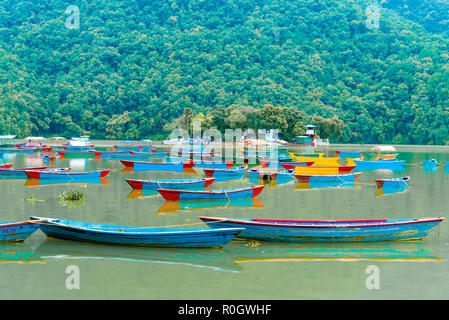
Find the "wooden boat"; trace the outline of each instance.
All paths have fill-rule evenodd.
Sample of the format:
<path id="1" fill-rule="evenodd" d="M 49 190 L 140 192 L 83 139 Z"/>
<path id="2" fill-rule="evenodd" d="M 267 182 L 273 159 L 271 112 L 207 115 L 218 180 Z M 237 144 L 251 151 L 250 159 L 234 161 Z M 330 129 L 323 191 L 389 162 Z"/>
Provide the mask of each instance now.
<path id="1" fill-rule="evenodd" d="M 41 230 L 48 236 L 53 238 L 77 241 L 103 243 L 119 245 L 155 246 L 162 247 L 222 247 L 230 241 L 242 231 L 242 228 L 225 228 L 218 232 L 219 229 L 185 229 L 159 228 L 144 228 L 101 224 L 46 218 L 31 217 L 31 219 L 38 219 L 41 226 Z"/>
<path id="2" fill-rule="evenodd" d="M 234 164 L 236 161 L 234 160 L 232 161 L 215 162 L 213 161 L 199 161 L 193 166 L 196 168 L 232 168 Z"/>
<path id="3" fill-rule="evenodd" d="M 190 162 L 181 163 L 183 162 L 167 163 L 145 162 L 141 161 L 137 161 L 119 160 L 126 167 L 133 168 L 134 171 L 173 171 L 182 172 L 184 168 L 192 168 L 195 164 L 195 162 Z"/>
<path id="4" fill-rule="evenodd" d="M 13 163 L 8 163 L 4 164 L 0 164 L 0 168 L 11 168 L 13 165 Z"/>
<path id="5" fill-rule="evenodd" d="M 327 158 L 322 156 L 314 157 L 294 156 L 296 155 L 291 154 L 292 156 L 292 160 L 295 162 L 314 162 L 313 166 L 338 166 L 340 165 L 339 161 L 340 157 L 331 157 Z"/>
<path id="6" fill-rule="evenodd" d="M 405 219 L 351 220 L 285 220 L 263 219 L 235 219 L 211 217 L 203 217 L 198 217 L 213 228 L 222 228 L 237 227 L 246 228 L 237 236 L 240 238 L 269 241 L 306 242 L 356 242 L 379 241 L 410 240 L 418 240 L 423 238 L 444 219 L 443 217 L 433 218 Z"/>
<path id="7" fill-rule="evenodd" d="M 342 174 L 351 173 L 356 166 L 316 166 L 318 167 L 312 166 L 308 167 L 300 166 L 296 166 L 295 169 L 295 174 L 302 174 L 323 175 L 329 175 Z"/>
<path id="8" fill-rule="evenodd" d="M 2 148 L 1 151 L 5 153 L 36 153 L 40 151 L 36 148 Z"/>
<path id="9" fill-rule="evenodd" d="M 315 163 L 312 161 L 308 162 L 279 162 L 275 164 L 271 165 L 273 164 L 270 162 L 268 163 L 268 167 L 282 167 L 287 170 L 295 169 L 298 166 L 304 167 L 305 166 L 309 167 L 313 165 Z M 280 166 L 277 166 L 278 163 Z"/>
<path id="10" fill-rule="evenodd" d="M 116 145 L 112 148 L 116 151 L 122 151 L 131 152 L 129 151 L 136 152 L 142 152 L 142 147 L 144 146 L 118 146 Z"/>
<path id="11" fill-rule="evenodd" d="M 336 150 L 335 153 L 336 151 L 337 156 L 343 159 L 352 158 L 362 158 L 363 156 L 363 151 L 353 151 L 355 152 L 340 151 Z"/>
<path id="12" fill-rule="evenodd" d="M 73 151 L 85 151 L 93 149 L 96 146 L 94 145 L 81 145 L 77 146 L 71 145 L 62 145 L 63 149 Z"/>
<path id="13" fill-rule="evenodd" d="M 80 172 L 68 172 L 70 171 L 63 172 L 59 171 L 41 170 L 29 170 L 25 171 L 28 178 L 35 179 L 55 179 L 76 180 L 80 179 L 82 180 L 89 179 L 104 178 L 112 170 L 108 169 L 109 170 L 100 170 Z"/>
<path id="14" fill-rule="evenodd" d="M 375 159 L 376 161 L 379 160 L 392 160 L 396 159 L 397 154 L 386 154 L 382 155 L 375 155 Z"/>
<path id="15" fill-rule="evenodd" d="M 297 178 L 298 181 L 303 183 L 318 182 L 353 182 L 362 174 L 359 172 L 355 173 L 342 174 L 330 175 L 321 175 L 301 174 L 297 174 L 293 175 Z"/>
<path id="16" fill-rule="evenodd" d="M 133 189 L 154 189 L 152 190 L 161 189 L 180 189 L 199 188 L 203 188 L 210 185 L 214 182 L 215 178 L 203 178 L 199 179 L 189 179 L 167 180 L 144 180 L 124 179 Z"/>
<path id="17" fill-rule="evenodd" d="M 0 242 L 14 242 L 23 241 L 28 238 L 31 234 L 37 230 L 41 226 L 35 221 L 16 221 L 14 222 L 6 222 L 0 223 Z"/>
<path id="18" fill-rule="evenodd" d="M 433 167 L 441 165 L 434 159 L 430 159 L 432 160 L 425 160 L 422 162 L 423 166 L 428 167 Z"/>
<path id="19" fill-rule="evenodd" d="M 242 167 L 228 168 L 205 168 L 203 169 L 205 173 L 206 177 L 230 176 L 242 176 L 245 174 L 247 167 L 245 166 L 240 166 Z"/>
<path id="20" fill-rule="evenodd" d="M 61 157 L 68 158 L 79 158 L 96 159 L 100 159 L 100 155 L 104 152 L 96 151 L 76 151 L 69 150 L 65 151 L 57 151 L 57 152 Z"/>
<path id="21" fill-rule="evenodd" d="M 17 149 L 26 150 L 31 150 L 39 152 L 45 152 L 43 153 L 50 152 L 53 148 L 53 147 L 45 145 L 41 146 L 29 145 L 25 145 L 17 144 L 15 145 Z"/>
<path id="22" fill-rule="evenodd" d="M 402 167 L 405 162 L 405 160 L 389 160 L 367 161 L 362 161 L 354 160 L 354 164 L 356 165 L 358 171 L 359 170 L 367 170 L 388 169 L 393 169 Z"/>
<path id="23" fill-rule="evenodd" d="M 250 198 L 258 196 L 263 189 L 265 185 L 258 185 L 256 186 L 223 190 L 205 191 L 174 190 L 168 189 L 158 189 L 158 192 L 167 200 L 172 200 L 176 201 L 185 200 L 210 200 L 229 199 L 227 200 Z"/>
<path id="24" fill-rule="evenodd" d="M 293 169 L 289 170 L 273 171 L 268 171 L 257 169 L 249 169 L 248 172 L 249 177 L 256 177 L 260 179 L 266 179 L 275 180 L 285 178 L 292 178 L 294 173 Z"/>
<path id="25" fill-rule="evenodd" d="M 409 180 L 410 180 L 410 176 L 406 176 L 406 177 L 395 178 L 387 179 L 376 179 L 376 185 L 380 188 L 390 186 L 400 186 L 405 185 L 403 186 L 408 186 Z"/>
<path id="26" fill-rule="evenodd" d="M 26 174 L 25 172 L 29 170 L 42 170 L 48 168 L 45 166 L 41 166 L 43 167 L 38 167 L 18 168 L 0 168 L 0 175 L 17 176 L 22 176 L 26 178 Z"/>

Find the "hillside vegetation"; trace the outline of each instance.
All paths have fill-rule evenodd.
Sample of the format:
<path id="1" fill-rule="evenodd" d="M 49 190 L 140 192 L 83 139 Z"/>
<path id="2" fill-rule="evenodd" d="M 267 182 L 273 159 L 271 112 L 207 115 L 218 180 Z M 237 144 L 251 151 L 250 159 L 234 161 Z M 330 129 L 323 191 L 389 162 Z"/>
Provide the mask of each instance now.
<path id="1" fill-rule="evenodd" d="M 337 124 L 338 132 L 329 134 L 339 142 L 435 144 L 449 144 L 449 46 L 448 29 L 449 11 L 436 12 L 437 8 L 448 8 L 448 0 L 408 1 L 382 1 L 378 29 L 367 28 L 367 8 L 374 2 L 359 0 L 157 0 L 121 0 L 33 1 L 0 0 L 0 134 L 77 136 L 88 133 L 92 138 L 138 139 L 165 137 L 170 126 L 189 109 L 209 127 L 252 127 L 256 129 L 280 123 L 287 138 L 302 131 L 298 127 L 312 121 Z M 68 29 L 65 22 L 70 15 L 65 12 L 69 4 L 78 6 L 80 13 L 80 29 Z M 282 110 L 274 122 L 266 121 L 262 115 L 264 106 L 266 110 Z"/>

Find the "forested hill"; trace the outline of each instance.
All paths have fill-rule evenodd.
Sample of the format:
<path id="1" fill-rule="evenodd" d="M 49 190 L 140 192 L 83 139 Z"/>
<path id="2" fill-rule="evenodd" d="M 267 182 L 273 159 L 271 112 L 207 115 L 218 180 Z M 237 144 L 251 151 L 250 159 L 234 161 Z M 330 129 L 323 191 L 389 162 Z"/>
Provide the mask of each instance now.
<path id="1" fill-rule="evenodd" d="M 449 39 L 447 35 L 448 11 L 435 13 L 433 8 L 447 7 L 449 0 L 405 1 L 381 1 L 378 29 L 366 23 L 373 20 L 372 1 L 352 0 L 133 0 L 77 0 L 71 1 L 49 0 L 32 1 L 0 0 L 0 134 L 77 136 L 88 133 L 93 138 L 136 139 L 154 137 L 187 110 L 193 109 L 195 114 L 207 119 L 210 127 L 218 118 L 230 126 L 261 126 L 265 124 L 249 120 L 253 110 L 260 110 L 267 105 L 303 111 L 297 114 L 305 122 L 317 117 L 343 120 L 344 126 L 339 142 L 437 144 L 449 143 Z M 80 22 L 79 29 L 69 29 L 67 19 L 72 15 L 65 10 L 70 4 L 79 7 Z M 284 127 L 291 132 L 296 119 L 281 118 L 274 120 L 288 124 Z"/>

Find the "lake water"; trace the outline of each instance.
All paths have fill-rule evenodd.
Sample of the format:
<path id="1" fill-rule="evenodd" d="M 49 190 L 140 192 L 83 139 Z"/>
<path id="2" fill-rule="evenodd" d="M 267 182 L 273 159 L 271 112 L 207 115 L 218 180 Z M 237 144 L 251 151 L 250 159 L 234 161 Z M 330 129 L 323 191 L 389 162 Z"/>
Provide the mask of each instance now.
<path id="1" fill-rule="evenodd" d="M 233 241 L 222 249 L 160 249 L 99 245 L 49 239 L 39 230 L 22 244 L 0 244 L 0 299 L 449 299 L 449 222 L 444 220 L 424 241 L 333 245 L 271 243 L 248 241 Z M 90 222 L 145 227 L 183 225 L 187 227 L 205 227 L 197 217 L 201 215 L 242 218 L 317 219 L 361 219 L 412 218 L 446 216 L 449 202 L 449 169 L 445 168 L 444 161 L 449 161 L 449 147 L 399 146 L 397 158 L 407 161 L 403 172 L 374 171 L 362 173 L 357 184 L 328 188 L 299 184 L 295 180 L 284 184 L 267 185 L 258 198 L 252 201 L 206 207 L 168 203 L 160 196 L 132 191 L 124 178 L 191 178 L 204 176 L 203 171 L 180 173 L 125 172 L 120 161 L 77 159 L 56 160 L 56 167 L 72 167 L 73 171 L 109 168 L 111 172 L 101 184 L 81 184 L 43 185 L 25 180 L 0 179 L 0 221 L 27 220 L 31 215 Z M 381 195 L 375 184 L 375 178 L 399 176 L 411 175 L 410 188 L 405 192 Z M 15 167 L 42 165 L 42 155 L 3 154 L 3 162 L 13 162 Z M 88 197 L 81 207 L 69 207 L 59 203 L 58 194 L 67 190 L 83 191 Z M 66 287 L 67 267 L 74 265 L 79 269 L 80 288 L 71 290 Z M 212 189 L 254 185 L 246 178 L 241 180 L 214 182 Z M 334 150 L 370 150 L 369 146 L 330 146 L 324 150 L 330 157 Z M 425 170 L 420 164 L 424 159 L 438 159 L 443 164 L 434 171 Z M 378 288 L 369 289 L 366 282 L 371 275 L 367 270 L 378 270 L 379 279 Z M 105 141 L 94 141 L 97 145 L 114 143 Z"/>

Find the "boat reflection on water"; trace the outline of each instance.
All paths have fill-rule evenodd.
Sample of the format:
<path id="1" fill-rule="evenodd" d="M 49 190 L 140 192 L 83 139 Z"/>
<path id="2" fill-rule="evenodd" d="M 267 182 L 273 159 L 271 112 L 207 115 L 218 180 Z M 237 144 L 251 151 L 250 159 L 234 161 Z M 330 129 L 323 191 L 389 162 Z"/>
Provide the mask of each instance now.
<path id="1" fill-rule="evenodd" d="M 68 179 L 27 179 L 24 186 L 27 187 L 49 186 L 68 185 L 68 184 L 72 185 L 81 185 L 94 184 L 99 185 L 108 186 L 111 184 L 104 178 L 95 178 L 83 180 L 76 180 L 70 179 L 70 177 L 66 178 Z"/>
<path id="2" fill-rule="evenodd" d="M 429 165 L 424 165 L 423 167 L 423 171 L 426 173 L 436 173 L 438 167 L 434 165 L 435 166 Z"/>
<path id="3" fill-rule="evenodd" d="M 263 184 L 268 186 L 273 187 L 290 183 L 295 183 L 296 179 L 293 175 L 291 176 L 281 176 L 279 175 L 275 180 L 271 179 L 267 179 L 259 178 L 258 176 L 254 175 L 249 175 L 248 177 L 248 181 L 254 184 L 261 185 Z"/>
<path id="4" fill-rule="evenodd" d="M 164 263 L 169 264 L 180 264 L 198 267 L 210 268 L 217 271 L 237 272 L 241 272 L 243 268 L 234 262 L 232 258 L 221 249 L 178 248 L 158 248 L 123 246 L 118 246 L 84 243 L 62 240 L 48 239 L 37 247 L 36 251 L 44 260 L 66 260 L 75 259 L 98 260 L 116 260 L 136 262 Z"/>
<path id="5" fill-rule="evenodd" d="M 297 184 L 295 188 L 296 191 L 306 190 L 317 189 L 351 189 L 360 188 L 360 184 L 359 183 L 355 181 L 351 182 L 337 181 L 321 182 L 313 182 L 305 183 L 302 182 Z"/>
<path id="6" fill-rule="evenodd" d="M 70 167 L 72 171 L 76 171 L 79 169 L 81 171 L 87 168 L 89 159 L 69 159 L 69 167 Z"/>
<path id="7" fill-rule="evenodd" d="M 308 261 L 319 260 L 342 261 L 374 260 L 391 261 L 441 261 L 442 259 L 437 256 L 427 244 L 418 241 L 410 242 L 400 242 L 366 243 L 362 244 L 350 243 L 328 244 L 316 244 L 281 243 L 250 241 L 242 241 L 234 240 L 222 249 L 237 262 L 266 261 Z"/>
<path id="8" fill-rule="evenodd" d="M 139 199 L 150 198 L 158 196 L 160 196 L 159 192 L 155 189 L 154 190 L 150 189 L 134 189 L 127 195 L 127 199 Z"/>
<path id="9" fill-rule="evenodd" d="M 260 200 L 256 198 L 244 199 L 237 199 L 229 200 L 225 199 L 221 200 L 195 201 L 166 201 L 162 207 L 158 210 L 157 214 L 161 214 L 194 210 L 200 210 L 214 208 L 214 209 L 221 208 L 225 209 L 228 208 L 253 208 L 257 209 L 264 208 L 264 206 Z"/>
<path id="10" fill-rule="evenodd" d="M 408 191 L 409 190 L 408 185 L 399 185 L 397 186 L 384 186 L 380 188 L 378 188 L 375 194 L 376 197 L 387 195 L 395 194 L 400 193 L 404 193 Z"/>
<path id="11" fill-rule="evenodd" d="M 38 254 L 30 247 L 24 243 L 12 243 L 10 244 L 6 244 L 0 245 L 0 263 L 36 263 L 36 262 L 40 263 L 44 262 Z"/>

